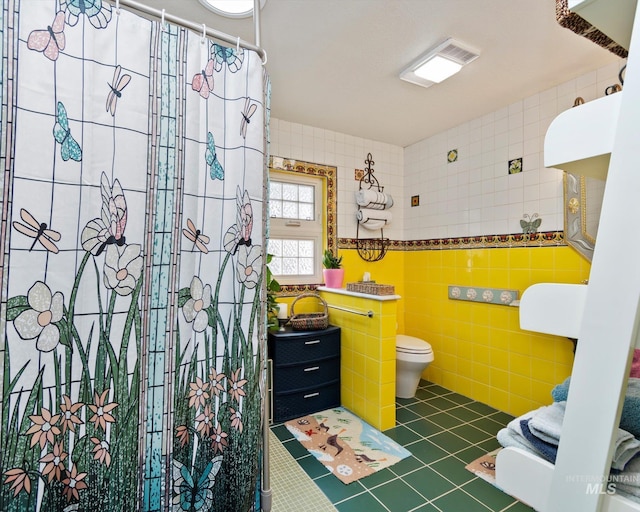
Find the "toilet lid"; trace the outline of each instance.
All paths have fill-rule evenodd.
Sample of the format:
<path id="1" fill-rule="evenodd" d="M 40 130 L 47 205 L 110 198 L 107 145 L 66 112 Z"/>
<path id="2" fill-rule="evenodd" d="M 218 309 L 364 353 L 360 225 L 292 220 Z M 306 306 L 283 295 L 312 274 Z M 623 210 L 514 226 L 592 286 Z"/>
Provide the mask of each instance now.
<path id="1" fill-rule="evenodd" d="M 427 354 L 432 353 L 431 345 L 425 341 L 411 336 L 403 335 L 396 335 L 396 349 L 398 352 L 414 354 Z"/>

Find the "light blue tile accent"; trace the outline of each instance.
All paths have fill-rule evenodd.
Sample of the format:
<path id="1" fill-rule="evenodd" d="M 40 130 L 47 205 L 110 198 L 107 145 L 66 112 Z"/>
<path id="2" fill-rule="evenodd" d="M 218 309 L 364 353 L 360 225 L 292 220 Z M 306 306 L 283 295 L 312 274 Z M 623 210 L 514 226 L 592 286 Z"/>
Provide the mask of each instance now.
<path id="1" fill-rule="evenodd" d="M 146 453 L 144 473 L 146 477 L 144 502 L 145 512 L 159 510 L 162 505 L 163 464 L 162 451 L 166 429 L 163 425 L 165 406 L 164 402 L 166 381 L 164 352 L 167 345 L 166 337 L 168 316 L 167 312 L 168 298 L 171 289 L 170 278 L 172 248 L 175 241 L 170 237 L 173 231 L 175 195 L 176 152 L 175 147 L 177 100 L 176 90 L 177 62 L 177 39 L 179 35 L 179 28 L 169 25 L 169 30 L 161 35 L 160 66 L 161 99 L 156 172 L 153 247 L 150 287 L 151 304 L 150 337 L 148 346 L 149 352 L 147 373 L 150 385 L 146 399 L 147 416 L 145 423 L 147 430 L 146 441 Z"/>
<path id="2" fill-rule="evenodd" d="M 163 256 L 162 252 L 164 237 L 164 233 L 155 233 L 153 241 L 153 265 L 155 266 L 163 264 Z"/>
<path id="3" fill-rule="evenodd" d="M 156 336 L 156 334 L 158 327 L 158 312 L 155 310 L 150 310 L 147 312 L 147 316 L 149 323 L 149 332 L 151 336 Z"/>
<path id="4" fill-rule="evenodd" d="M 157 314 L 158 321 L 157 330 L 155 334 L 157 341 L 155 346 L 155 350 L 159 352 L 164 352 L 165 348 L 165 331 L 167 324 L 167 309 L 156 310 Z"/>
<path id="5" fill-rule="evenodd" d="M 154 444 L 149 455 L 153 461 L 152 468 L 151 478 L 161 478 L 161 459 L 162 457 L 161 440 L 160 436 L 157 436 L 157 439 L 154 439 Z"/>
<path id="6" fill-rule="evenodd" d="M 159 277 L 158 284 L 160 292 L 158 298 L 157 307 L 166 308 L 168 304 L 169 280 L 169 275 L 170 267 L 167 265 L 163 265 L 159 267 Z"/>
<path id="7" fill-rule="evenodd" d="M 153 390 L 154 399 L 153 410 L 153 425 L 154 431 L 162 430 L 162 419 L 164 411 L 164 391 L 163 387 L 154 387 Z"/>
<path id="8" fill-rule="evenodd" d="M 158 435 L 153 433 L 148 432 L 145 437 L 146 451 L 145 456 L 145 460 L 150 461 L 150 454 L 152 449 L 153 443 L 153 439 Z M 151 472 L 151 467 L 148 463 L 145 468 L 145 479 L 148 479 L 151 475 L 150 470 Z"/>
<path id="9" fill-rule="evenodd" d="M 154 386 L 161 386 L 164 382 L 165 375 L 164 374 L 165 356 L 164 352 L 159 352 L 154 354 L 153 353 L 154 363 L 154 376 L 152 376 L 152 382 Z"/>
<path id="10" fill-rule="evenodd" d="M 173 240 L 172 239 L 172 233 L 166 233 L 163 235 L 162 258 L 162 263 L 169 264 L 171 260 L 171 252 Z"/>

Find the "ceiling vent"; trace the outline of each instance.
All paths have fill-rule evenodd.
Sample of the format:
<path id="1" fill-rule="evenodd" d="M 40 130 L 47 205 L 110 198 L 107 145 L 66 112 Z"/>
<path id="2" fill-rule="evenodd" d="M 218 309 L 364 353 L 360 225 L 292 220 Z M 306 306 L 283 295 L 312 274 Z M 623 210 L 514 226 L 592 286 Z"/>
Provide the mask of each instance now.
<path id="1" fill-rule="evenodd" d="M 435 83 L 438 83 L 458 72 L 464 66 L 475 60 L 479 56 L 479 52 L 473 48 L 452 38 L 449 38 L 419 57 L 400 74 L 400 79 L 425 87 L 429 87 Z"/>

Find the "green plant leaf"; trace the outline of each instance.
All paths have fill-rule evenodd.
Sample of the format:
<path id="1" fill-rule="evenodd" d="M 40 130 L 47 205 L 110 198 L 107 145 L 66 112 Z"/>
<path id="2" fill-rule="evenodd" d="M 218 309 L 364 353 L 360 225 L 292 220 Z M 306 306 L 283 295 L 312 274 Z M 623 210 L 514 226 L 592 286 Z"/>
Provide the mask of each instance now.
<path id="1" fill-rule="evenodd" d="M 26 310 L 31 309 L 29 305 L 27 296 L 21 295 L 22 296 L 11 297 L 7 302 L 7 308 L 6 317 L 7 321 L 14 321 L 22 312 Z"/>
<path id="2" fill-rule="evenodd" d="M 60 334 L 60 343 L 67 347 L 72 348 L 71 340 L 69 337 L 69 332 L 70 332 L 66 318 L 63 317 L 59 322 L 53 322 L 58 327 Z"/>
<path id="3" fill-rule="evenodd" d="M 179 290 L 178 301 L 178 308 L 182 308 L 185 304 L 191 297 L 190 292 L 190 287 L 186 287 Z"/>
<path id="4" fill-rule="evenodd" d="M 208 319 L 208 326 L 211 327 L 215 328 L 216 325 L 217 313 L 214 309 L 213 306 L 210 305 L 206 310 L 207 315 Z"/>

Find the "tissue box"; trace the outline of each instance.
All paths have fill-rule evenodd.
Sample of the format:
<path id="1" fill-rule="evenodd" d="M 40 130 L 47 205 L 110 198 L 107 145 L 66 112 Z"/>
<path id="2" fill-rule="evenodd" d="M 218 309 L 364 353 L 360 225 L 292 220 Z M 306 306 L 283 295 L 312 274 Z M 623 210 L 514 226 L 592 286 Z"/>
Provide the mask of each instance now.
<path id="1" fill-rule="evenodd" d="M 395 294 L 395 287 L 392 285 L 378 284 L 371 281 L 367 282 L 360 282 L 348 283 L 346 285 L 346 290 L 365 294 L 376 295 L 391 295 Z"/>

